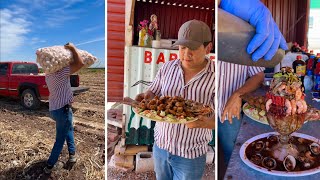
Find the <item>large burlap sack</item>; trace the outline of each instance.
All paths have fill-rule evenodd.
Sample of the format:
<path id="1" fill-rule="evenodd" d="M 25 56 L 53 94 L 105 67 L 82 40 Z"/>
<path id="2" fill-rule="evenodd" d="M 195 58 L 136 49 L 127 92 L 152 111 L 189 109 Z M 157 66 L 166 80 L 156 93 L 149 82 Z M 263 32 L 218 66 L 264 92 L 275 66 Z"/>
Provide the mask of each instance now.
<path id="1" fill-rule="evenodd" d="M 262 58 L 255 62 L 251 59 L 251 55 L 249 55 L 246 51 L 247 46 L 255 34 L 255 30 L 250 24 L 235 16 L 221 9 L 218 9 L 218 60 L 243 65 L 253 66 L 270 67 L 274 67 L 280 63 L 283 58 L 285 53 L 283 49 L 278 49 L 278 50 L 272 59 L 268 61 Z"/>
<path id="2" fill-rule="evenodd" d="M 43 71 L 47 74 L 53 73 L 65 67 L 70 65 L 71 62 L 73 62 L 72 52 L 64 47 L 65 46 L 51 46 L 53 47 L 38 48 L 36 52 L 37 57 L 37 61 L 43 69 Z M 91 54 L 86 51 L 78 49 L 77 50 L 77 51 L 82 58 L 85 64 L 83 68 L 87 68 L 93 64 L 97 61 L 97 58 Z"/>

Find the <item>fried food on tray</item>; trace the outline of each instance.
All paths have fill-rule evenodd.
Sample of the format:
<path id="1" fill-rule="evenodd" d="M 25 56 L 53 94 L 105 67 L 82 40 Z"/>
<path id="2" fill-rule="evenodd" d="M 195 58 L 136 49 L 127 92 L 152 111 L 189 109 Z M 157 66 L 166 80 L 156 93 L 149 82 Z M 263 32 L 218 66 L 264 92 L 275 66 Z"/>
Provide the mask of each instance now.
<path id="1" fill-rule="evenodd" d="M 140 102 L 134 100 L 128 97 L 125 97 L 122 103 L 129 105 L 136 108 L 139 108 L 141 112 L 146 111 L 153 110 L 158 116 L 163 117 L 168 116 L 172 118 L 176 118 L 180 119 L 187 118 L 194 118 L 200 115 L 204 116 L 213 113 L 213 109 L 209 106 L 208 105 L 204 105 L 201 103 L 190 100 L 185 100 L 184 98 L 176 96 L 174 97 L 166 96 L 160 97 L 156 96 L 152 99 L 144 99 Z"/>
<path id="2" fill-rule="evenodd" d="M 249 105 L 254 107 L 258 109 L 259 110 L 267 111 L 266 110 L 266 105 L 265 107 L 266 101 L 266 100 L 265 96 L 253 96 L 249 94 L 245 94 L 241 96 L 240 96 L 243 100 L 247 102 Z"/>

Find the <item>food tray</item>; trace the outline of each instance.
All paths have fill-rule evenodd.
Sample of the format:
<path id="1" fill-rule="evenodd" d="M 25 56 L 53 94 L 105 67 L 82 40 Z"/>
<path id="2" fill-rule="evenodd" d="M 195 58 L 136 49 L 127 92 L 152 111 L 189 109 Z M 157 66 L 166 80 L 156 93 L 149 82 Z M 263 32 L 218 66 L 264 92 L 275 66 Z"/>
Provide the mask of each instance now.
<path id="1" fill-rule="evenodd" d="M 267 120 L 267 117 L 265 116 L 261 116 L 260 114 L 258 119 L 258 117 L 255 117 L 255 116 L 258 116 L 258 113 L 256 113 L 256 115 L 254 116 L 252 113 L 247 110 L 245 110 L 249 107 L 255 110 L 256 112 L 257 110 L 253 107 L 251 106 L 247 103 L 245 103 L 242 108 L 244 113 L 250 118 L 255 121 L 266 125 L 270 125 L 269 124 Z"/>
<path id="2" fill-rule="evenodd" d="M 149 110 L 147 110 L 151 112 L 148 114 L 143 114 L 139 108 L 133 108 L 134 113 L 139 116 L 144 118 L 147 119 L 158 122 L 164 122 L 178 124 L 185 124 L 196 121 L 199 119 L 197 118 L 189 118 L 189 120 L 185 119 L 176 119 L 170 118 L 166 116 L 166 117 L 157 116 L 155 111 Z"/>
<path id="3" fill-rule="evenodd" d="M 268 169 L 261 166 L 255 164 L 248 159 L 246 155 L 246 150 L 249 145 L 253 142 L 259 139 L 261 139 L 269 136 L 270 135 L 279 135 L 278 133 L 272 132 L 268 132 L 270 133 L 266 133 L 255 136 L 245 142 L 241 147 L 240 152 L 240 156 L 243 162 L 251 168 L 260 172 L 267 174 L 278 176 L 292 177 L 305 176 L 315 174 L 320 172 L 320 166 L 319 166 L 315 168 L 302 171 L 286 171 L 268 170 Z M 300 137 L 306 139 L 310 140 L 319 144 L 320 140 L 314 137 L 307 135 L 299 133 L 293 133 L 292 136 Z"/>

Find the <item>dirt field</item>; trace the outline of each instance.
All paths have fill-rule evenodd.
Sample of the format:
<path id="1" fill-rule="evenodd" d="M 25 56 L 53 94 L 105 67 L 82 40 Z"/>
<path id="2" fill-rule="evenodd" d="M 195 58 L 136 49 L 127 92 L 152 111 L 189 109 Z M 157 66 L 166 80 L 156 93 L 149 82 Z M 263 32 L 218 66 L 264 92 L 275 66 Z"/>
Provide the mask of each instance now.
<path id="1" fill-rule="evenodd" d="M 45 176 L 42 170 L 49 155 L 54 142 L 55 134 L 55 124 L 53 120 L 49 118 L 48 107 L 48 103 L 44 102 L 39 110 L 35 111 L 26 110 L 20 105 L 18 100 L 11 99 L 0 96 L 0 180 L 6 180 L 15 179 L 19 180 L 50 179 L 75 179 L 79 180 L 86 179 L 104 179 L 104 161 L 105 153 L 104 123 L 105 115 L 104 111 L 105 95 L 104 89 L 105 86 L 104 69 L 88 69 L 80 71 L 80 86 L 85 86 L 90 88 L 90 90 L 75 97 L 73 107 L 75 127 L 75 139 L 78 161 L 73 167 L 65 165 L 56 171 L 52 172 L 50 176 Z M 66 144 L 58 161 L 64 163 L 67 161 L 68 155 Z"/>
<path id="2" fill-rule="evenodd" d="M 151 180 L 156 180 L 156 176 L 154 172 L 137 173 L 136 174 L 134 170 L 129 172 L 125 172 L 117 169 L 108 167 L 107 174 L 107 179 L 110 180 Z M 215 171 L 214 164 L 207 164 L 206 167 L 205 171 L 203 175 L 202 180 L 214 180 L 215 178 Z M 108 157 L 108 163 L 110 159 Z"/>

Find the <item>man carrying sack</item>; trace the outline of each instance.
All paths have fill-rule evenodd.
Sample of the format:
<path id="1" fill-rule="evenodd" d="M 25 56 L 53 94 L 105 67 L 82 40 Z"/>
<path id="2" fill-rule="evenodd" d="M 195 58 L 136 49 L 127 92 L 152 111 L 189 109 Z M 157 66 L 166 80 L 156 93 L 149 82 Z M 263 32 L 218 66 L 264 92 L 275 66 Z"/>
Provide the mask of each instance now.
<path id="1" fill-rule="evenodd" d="M 81 69 L 84 65 L 83 59 L 81 57 L 78 53 L 75 46 L 71 43 L 66 43 L 65 48 L 71 50 L 73 57 L 73 61 L 70 65 L 65 67 L 54 73 L 46 74 L 46 82 L 50 93 L 49 98 L 49 110 L 51 118 L 56 122 L 56 139 L 46 166 L 43 171 L 47 174 L 50 174 L 54 168 L 54 166 L 58 160 L 60 154 L 63 148 L 64 143 L 66 140 L 68 146 L 69 156 L 68 163 L 75 163 L 76 161 L 75 151 L 76 151 L 74 140 L 73 121 L 73 115 L 71 107 L 71 103 L 73 102 L 73 93 L 71 89 L 70 79 L 70 75 L 76 72 Z"/>

